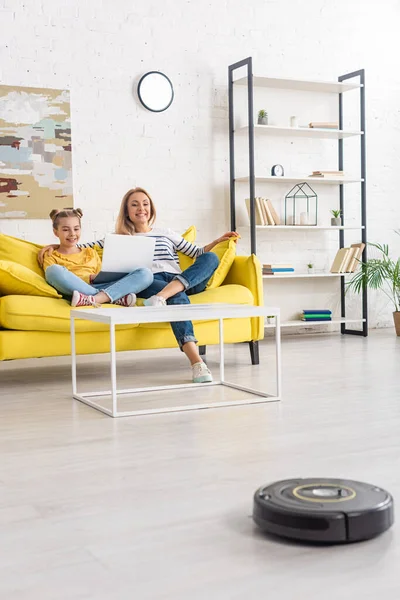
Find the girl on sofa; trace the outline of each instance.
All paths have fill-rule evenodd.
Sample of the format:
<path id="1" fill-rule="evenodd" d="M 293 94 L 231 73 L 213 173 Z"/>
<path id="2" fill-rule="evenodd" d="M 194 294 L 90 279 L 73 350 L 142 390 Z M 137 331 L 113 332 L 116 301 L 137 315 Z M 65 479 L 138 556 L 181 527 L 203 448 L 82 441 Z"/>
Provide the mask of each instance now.
<path id="1" fill-rule="evenodd" d="M 75 209 L 53 209 L 50 214 L 52 221 L 54 235 L 60 239 L 59 247 L 50 254 L 46 253 L 43 260 L 46 281 L 63 295 L 71 299 L 71 306 L 98 306 L 104 303 L 112 303 L 127 307 L 134 306 L 136 302 L 136 294 L 149 286 L 153 280 L 153 276 L 150 270 L 146 268 L 137 269 L 116 281 L 105 284 L 97 284 L 92 281 L 101 269 L 101 260 L 96 250 L 90 247 L 82 247 L 78 245 L 81 233 L 81 218 L 83 214 L 80 208 Z"/>
<path id="2" fill-rule="evenodd" d="M 154 203 L 145 189 L 137 187 L 128 191 L 123 197 L 114 233 L 129 235 L 147 235 L 156 238 L 155 253 L 152 268 L 154 280 L 147 288 L 141 291 L 140 296 L 145 298 L 145 306 L 158 306 L 182 304 L 190 304 L 189 296 L 204 291 L 210 279 L 218 265 L 218 257 L 210 250 L 220 242 L 233 238 L 237 240 L 238 236 L 237 232 L 228 232 L 202 248 L 185 240 L 181 235 L 170 229 L 158 228 L 153 227 L 156 216 L 156 211 Z M 211 372 L 200 357 L 191 320 L 183 322 L 172 322 L 171 326 L 179 346 L 189 359 L 192 369 L 192 379 L 194 383 L 212 382 Z M 177 251 L 197 260 L 187 270 L 181 271 Z M 103 239 L 92 243 L 81 244 L 80 247 L 91 248 L 96 245 L 103 247 Z M 39 256 L 39 261 L 48 248 L 42 250 Z"/>

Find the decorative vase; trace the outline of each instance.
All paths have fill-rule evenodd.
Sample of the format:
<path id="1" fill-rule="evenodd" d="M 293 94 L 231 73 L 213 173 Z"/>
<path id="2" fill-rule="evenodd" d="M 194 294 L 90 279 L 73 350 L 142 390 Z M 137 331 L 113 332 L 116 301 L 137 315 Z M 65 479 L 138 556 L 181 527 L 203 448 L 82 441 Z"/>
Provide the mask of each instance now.
<path id="1" fill-rule="evenodd" d="M 395 327 L 396 335 L 400 337 L 400 311 L 395 311 L 397 312 L 393 312 L 394 323 Z"/>
<path id="2" fill-rule="evenodd" d="M 335 217 L 331 218 L 331 226 L 341 226 L 341 218 L 339 217 Z"/>
<path id="3" fill-rule="evenodd" d="M 268 116 L 264 116 L 266 117 L 258 117 L 258 124 L 261 125 L 268 125 Z"/>

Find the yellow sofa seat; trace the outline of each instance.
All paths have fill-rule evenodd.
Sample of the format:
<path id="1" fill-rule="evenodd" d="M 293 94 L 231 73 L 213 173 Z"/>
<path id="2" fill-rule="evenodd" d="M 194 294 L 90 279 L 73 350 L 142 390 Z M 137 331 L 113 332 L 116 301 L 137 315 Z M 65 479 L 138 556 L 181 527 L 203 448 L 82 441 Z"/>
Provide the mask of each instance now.
<path id="1" fill-rule="evenodd" d="M 65 300 L 34 296 L 23 296 L 11 295 L 0 298 L 0 327 L 10 330 L 31 331 L 70 332 L 70 316 L 71 306 L 69 302 Z M 76 332 L 103 331 L 109 331 L 108 325 L 102 323 L 98 323 L 81 320 L 76 320 Z M 138 326 L 137 325 L 120 325 L 116 327 L 119 329 L 131 329 Z M 118 306 L 110 304 L 105 304 L 104 307 L 111 308 L 119 308 Z"/>

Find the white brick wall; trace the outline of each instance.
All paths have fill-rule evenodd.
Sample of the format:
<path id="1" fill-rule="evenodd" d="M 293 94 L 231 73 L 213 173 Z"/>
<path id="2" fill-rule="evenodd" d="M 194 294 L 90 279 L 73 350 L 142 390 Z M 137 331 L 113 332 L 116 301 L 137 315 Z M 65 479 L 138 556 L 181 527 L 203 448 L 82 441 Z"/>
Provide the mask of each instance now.
<path id="1" fill-rule="evenodd" d="M 192 0 L 84 0 L 0 0 L 1 80 L 3 84 L 63 88 L 71 89 L 75 204 L 85 211 L 83 237 L 89 239 L 111 230 L 123 193 L 130 187 L 141 184 L 151 192 L 157 204 L 160 223 L 182 230 L 194 222 L 204 243 L 229 227 L 228 194 L 227 65 L 251 54 L 255 72 L 268 75 L 335 80 L 338 74 L 361 68 L 366 68 L 369 239 L 389 242 L 398 254 L 400 245 L 391 230 L 400 224 L 398 193 L 398 166 L 400 151 L 400 87 L 398 26 L 400 11 L 399 0 L 386 0 L 381 6 L 370 0 L 303 1 L 253 0 L 217 0 L 211 3 Z M 324 267 L 331 257 L 319 249 L 330 249 L 329 239 L 319 234 L 303 236 L 298 233 L 286 237 L 285 252 L 276 233 L 259 245 L 270 259 L 295 255 L 300 266 L 311 260 Z M 133 88 L 145 70 L 161 69 L 174 81 L 175 101 L 165 113 L 153 114 L 140 107 Z M 0 231 L 40 242 L 53 241 L 48 221 L 0 221 Z M 325 158 L 326 147 L 295 144 L 282 149 L 284 163 L 300 171 L 313 165 L 320 151 Z M 334 296 L 336 287 L 330 280 L 302 288 L 300 309 L 320 291 L 321 299 Z M 381 299 L 373 301 L 371 309 L 372 324 L 391 324 L 390 310 Z M 326 209 L 337 203 L 331 189 L 321 200 Z M 259 191 L 271 197 L 278 193 L 277 188 Z M 245 187 L 237 197 L 246 196 Z M 318 112 L 326 109 L 318 103 Z"/>

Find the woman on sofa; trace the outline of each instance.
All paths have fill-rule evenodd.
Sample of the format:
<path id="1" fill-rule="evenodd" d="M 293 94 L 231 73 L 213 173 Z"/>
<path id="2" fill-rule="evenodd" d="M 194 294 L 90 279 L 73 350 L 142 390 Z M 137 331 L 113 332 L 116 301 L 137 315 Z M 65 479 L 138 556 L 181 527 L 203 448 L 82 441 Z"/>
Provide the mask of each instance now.
<path id="1" fill-rule="evenodd" d="M 228 232 L 202 248 L 186 240 L 179 234 L 170 229 L 158 228 L 153 227 L 156 216 L 155 206 L 149 194 L 143 188 L 137 187 L 128 191 L 123 197 L 114 233 L 128 235 L 148 235 L 156 238 L 155 253 L 152 268 L 154 279 L 152 283 L 139 294 L 145 299 L 145 306 L 159 306 L 181 304 L 190 304 L 189 296 L 204 291 L 210 279 L 218 265 L 218 257 L 210 250 L 219 243 L 232 238 L 236 240 L 239 235 L 235 232 Z M 191 320 L 183 322 L 172 322 L 171 326 L 179 346 L 189 359 L 192 369 L 192 379 L 194 383 L 212 382 L 211 372 L 200 357 Z M 197 260 L 187 270 L 181 271 L 177 251 Z M 103 240 L 81 245 L 88 248 L 98 245 L 103 248 Z M 48 248 L 48 246 L 41 251 L 39 259 Z"/>
<path id="2" fill-rule="evenodd" d="M 78 245 L 81 233 L 81 218 L 83 214 L 80 208 L 75 209 L 53 209 L 49 215 L 52 220 L 53 232 L 60 241 L 58 248 L 50 254 L 46 253 L 43 258 L 43 265 L 46 281 L 63 295 L 71 299 L 71 306 L 96 306 L 106 303 L 112 303 L 127 307 L 136 305 L 136 294 L 149 286 L 153 280 L 153 276 L 150 270 L 146 268 L 140 268 L 113 282 L 106 285 L 93 283 L 93 279 L 101 269 L 101 260 L 95 249 L 88 247 L 82 247 Z"/>

